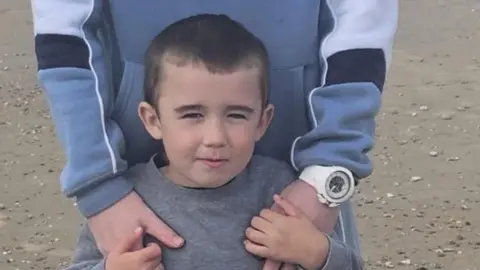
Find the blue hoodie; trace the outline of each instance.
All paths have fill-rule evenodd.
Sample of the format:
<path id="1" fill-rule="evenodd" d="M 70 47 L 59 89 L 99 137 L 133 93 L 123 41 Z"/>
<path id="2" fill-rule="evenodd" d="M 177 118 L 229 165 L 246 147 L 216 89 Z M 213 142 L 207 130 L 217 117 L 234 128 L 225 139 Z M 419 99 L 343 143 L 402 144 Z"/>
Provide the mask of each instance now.
<path id="1" fill-rule="evenodd" d="M 276 106 L 276 115 L 266 135 L 257 145 L 256 153 L 290 161 L 298 172 L 309 166 L 342 166 L 351 170 L 358 179 L 368 176 L 373 169 L 367 154 L 374 145 L 375 117 L 380 107 L 381 97 L 397 25 L 398 0 L 262 0 L 181 0 L 123 0 L 117 1 L 95 0 L 32 0 L 35 36 L 35 46 L 38 63 L 38 76 L 48 99 L 57 134 L 63 146 L 67 162 L 60 178 L 62 190 L 67 197 L 75 197 L 82 214 L 87 217 L 94 215 L 121 199 L 132 190 L 133 184 L 121 175 L 127 168 L 139 162 L 146 162 L 162 146 L 148 135 L 137 114 L 137 105 L 143 98 L 143 55 L 151 39 L 169 24 L 181 18 L 200 13 L 223 13 L 240 22 L 264 42 L 271 57 L 271 102 Z"/>

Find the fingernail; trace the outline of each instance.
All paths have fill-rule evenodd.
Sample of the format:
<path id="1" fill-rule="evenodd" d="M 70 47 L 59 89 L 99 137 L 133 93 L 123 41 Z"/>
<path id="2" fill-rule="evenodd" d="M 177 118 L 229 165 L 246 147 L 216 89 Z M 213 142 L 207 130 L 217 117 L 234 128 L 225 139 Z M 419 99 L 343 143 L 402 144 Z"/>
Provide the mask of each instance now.
<path id="1" fill-rule="evenodd" d="M 148 242 L 147 247 L 154 247 L 158 245 L 154 243 L 153 243 L 149 243 Z"/>
<path id="2" fill-rule="evenodd" d="M 183 243 L 183 239 L 181 237 L 177 236 L 176 235 L 173 239 L 173 243 L 178 246 L 182 245 Z"/>

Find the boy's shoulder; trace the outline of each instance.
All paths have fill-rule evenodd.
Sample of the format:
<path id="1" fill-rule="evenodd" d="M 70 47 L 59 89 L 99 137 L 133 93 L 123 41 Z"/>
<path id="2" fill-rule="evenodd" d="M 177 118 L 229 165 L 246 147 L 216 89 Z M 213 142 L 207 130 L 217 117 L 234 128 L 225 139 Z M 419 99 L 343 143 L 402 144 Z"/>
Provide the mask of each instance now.
<path id="1" fill-rule="evenodd" d="M 249 194 L 251 194 L 252 186 L 254 186 L 257 193 L 261 198 L 262 207 L 270 207 L 273 202 L 273 194 L 279 194 L 290 184 L 298 178 L 292 166 L 286 162 L 269 157 L 264 156 L 254 155 L 246 168 L 246 172 Z"/>
<path id="2" fill-rule="evenodd" d="M 280 160 L 265 156 L 257 155 L 253 155 L 246 169 L 247 171 L 247 176 L 255 178 L 260 177 L 266 179 L 271 179 L 276 181 L 280 181 L 284 179 L 291 181 L 295 178 L 295 172 L 292 166 L 286 162 Z"/>
<path id="3" fill-rule="evenodd" d="M 137 163 L 132 165 L 123 172 L 122 175 L 126 180 L 133 184 L 134 189 L 139 193 L 144 193 L 149 194 L 152 192 L 164 192 L 165 186 L 164 187 L 165 180 L 156 165 L 152 157 L 149 161 Z"/>
<path id="4" fill-rule="evenodd" d="M 148 179 L 157 178 L 162 176 L 162 175 L 158 173 L 158 169 L 155 162 L 155 157 L 156 159 L 157 155 L 153 155 L 149 160 L 145 162 L 140 162 L 132 165 L 121 175 L 132 180 L 137 180 L 137 182 L 140 178 L 142 182 L 148 181 L 146 180 Z"/>
<path id="5" fill-rule="evenodd" d="M 248 165 L 248 168 L 271 167 L 269 168 L 283 168 L 284 170 L 288 170 L 292 171 L 291 165 L 284 161 L 267 156 L 261 155 L 253 155 Z"/>
<path id="6" fill-rule="evenodd" d="M 145 182 L 144 178 L 149 178 L 148 175 L 151 165 L 151 163 L 147 162 L 143 163 L 138 163 L 131 166 L 121 175 L 134 183 L 141 179 Z"/>

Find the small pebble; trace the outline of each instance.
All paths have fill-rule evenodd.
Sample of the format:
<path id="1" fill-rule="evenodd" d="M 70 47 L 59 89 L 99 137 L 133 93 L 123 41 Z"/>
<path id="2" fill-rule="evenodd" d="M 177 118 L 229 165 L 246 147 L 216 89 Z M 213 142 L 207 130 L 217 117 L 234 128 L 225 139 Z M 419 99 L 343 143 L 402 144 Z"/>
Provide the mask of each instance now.
<path id="1" fill-rule="evenodd" d="M 447 248 L 449 247 L 443 249 L 444 254 L 445 253 L 450 253 L 457 252 L 457 250 L 453 248 Z"/>
<path id="2" fill-rule="evenodd" d="M 441 113 L 440 116 L 442 120 L 449 120 L 453 119 L 453 115 L 454 117 L 453 113 L 445 112 L 443 113 Z"/>
<path id="3" fill-rule="evenodd" d="M 412 176 L 410 180 L 412 182 L 418 182 L 422 180 L 423 180 L 423 178 L 419 176 Z"/>
<path id="4" fill-rule="evenodd" d="M 436 249 L 435 252 L 436 253 L 438 257 L 445 257 L 445 252 L 441 249 Z"/>
<path id="5" fill-rule="evenodd" d="M 384 263 L 385 267 L 390 268 L 394 268 L 395 267 L 393 263 L 390 261 L 388 261 Z"/>

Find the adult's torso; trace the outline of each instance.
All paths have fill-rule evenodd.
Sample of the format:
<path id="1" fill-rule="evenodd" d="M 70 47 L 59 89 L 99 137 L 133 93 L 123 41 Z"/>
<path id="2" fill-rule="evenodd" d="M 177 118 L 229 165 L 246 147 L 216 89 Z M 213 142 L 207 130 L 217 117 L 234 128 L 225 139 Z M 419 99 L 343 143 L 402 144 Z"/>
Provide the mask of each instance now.
<path id="1" fill-rule="evenodd" d="M 307 107 L 306 102 L 307 92 L 318 85 L 320 76 L 318 27 L 322 1 L 314 0 L 228 0 L 181 0 L 124 0 L 110 2 L 111 24 L 114 30 L 113 44 L 118 46 L 113 53 L 112 62 L 114 106 L 112 116 L 121 127 L 125 136 L 126 148 L 125 157 L 130 165 L 146 160 L 159 149 L 160 143 L 152 140 L 145 130 L 137 114 L 137 105 L 143 98 L 143 56 L 151 39 L 168 25 L 182 18 L 200 13 L 223 13 L 240 22 L 264 42 L 271 59 L 270 99 L 276 108 L 274 119 L 266 135 L 256 147 L 256 153 L 270 156 L 284 160 L 289 160 L 291 144 L 296 137 L 305 133 L 308 129 Z"/>

